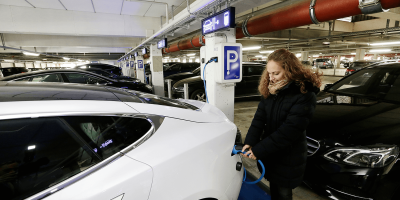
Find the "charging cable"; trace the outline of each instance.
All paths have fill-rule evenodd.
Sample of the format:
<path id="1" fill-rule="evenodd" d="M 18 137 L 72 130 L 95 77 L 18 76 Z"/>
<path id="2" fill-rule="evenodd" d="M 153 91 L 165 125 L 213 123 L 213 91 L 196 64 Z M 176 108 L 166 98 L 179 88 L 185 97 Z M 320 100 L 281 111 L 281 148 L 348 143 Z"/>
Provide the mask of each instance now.
<path id="1" fill-rule="evenodd" d="M 218 57 L 212 57 L 205 65 L 203 69 L 203 82 L 205 91 L 206 99 L 207 103 L 209 103 L 208 98 L 206 84 L 205 79 L 205 75 L 204 75 L 207 64 L 208 64 L 212 62 L 216 62 L 217 64 L 218 60 Z"/>
<path id="2" fill-rule="evenodd" d="M 263 171 L 260 178 L 258 180 L 251 182 L 245 181 L 246 177 L 246 171 L 244 167 L 243 165 L 244 173 L 243 183 L 250 184 L 255 184 L 261 181 L 265 174 L 265 168 L 262 162 L 260 161 L 262 160 L 257 160 L 258 162 L 261 166 Z M 232 151 L 232 154 L 236 154 L 234 155 L 241 153 L 245 154 L 246 152 L 247 151 L 242 152 L 241 150 L 237 150 L 235 145 Z"/>

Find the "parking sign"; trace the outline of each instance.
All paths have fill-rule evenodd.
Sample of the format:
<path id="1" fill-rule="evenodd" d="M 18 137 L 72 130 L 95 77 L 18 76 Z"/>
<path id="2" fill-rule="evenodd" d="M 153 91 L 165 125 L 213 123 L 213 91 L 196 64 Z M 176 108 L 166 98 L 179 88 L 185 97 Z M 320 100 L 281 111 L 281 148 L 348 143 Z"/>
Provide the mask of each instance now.
<path id="1" fill-rule="evenodd" d="M 241 70 L 240 66 L 241 62 L 240 57 L 240 47 L 238 46 L 225 46 L 224 49 L 224 80 L 229 80 L 240 79 L 241 77 Z"/>
<path id="2" fill-rule="evenodd" d="M 138 63 L 138 68 L 143 68 L 143 60 L 139 60 L 137 61 Z"/>

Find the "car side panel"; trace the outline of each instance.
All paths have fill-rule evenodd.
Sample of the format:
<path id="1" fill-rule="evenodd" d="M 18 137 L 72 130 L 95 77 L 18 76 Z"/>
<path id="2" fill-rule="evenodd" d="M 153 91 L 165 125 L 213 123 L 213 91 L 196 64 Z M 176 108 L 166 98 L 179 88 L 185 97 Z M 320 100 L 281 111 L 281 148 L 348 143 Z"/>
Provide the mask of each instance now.
<path id="1" fill-rule="evenodd" d="M 80 199 L 85 200 L 112 199 L 121 195 L 123 195 L 123 199 L 147 200 L 149 195 L 152 183 L 152 177 L 153 175 L 151 167 L 147 165 L 132 159 L 126 156 L 123 156 L 106 166 L 81 180 L 45 198 L 47 200 L 76 200 Z"/>

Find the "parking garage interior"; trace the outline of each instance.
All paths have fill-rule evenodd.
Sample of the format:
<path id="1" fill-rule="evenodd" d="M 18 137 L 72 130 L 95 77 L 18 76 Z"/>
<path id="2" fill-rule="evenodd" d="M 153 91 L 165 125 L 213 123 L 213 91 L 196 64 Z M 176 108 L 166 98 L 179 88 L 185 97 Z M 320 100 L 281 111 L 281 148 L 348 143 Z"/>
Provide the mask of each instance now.
<path id="1" fill-rule="evenodd" d="M 208 103 L 218 108 L 237 126 L 241 141 L 245 140 L 261 97 L 257 89 L 262 72 L 268 62 L 268 55 L 279 49 L 287 49 L 295 55 L 304 67 L 323 74 L 322 79 L 321 91 L 340 81 L 357 74 L 359 70 L 375 64 L 400 65 L 400 1 L 396 0 L 111 0 L 0 0 L 0 82 L 11 82 L 21 80 L 28 74 L 52 72 L 73 73 L 67 70 L 86 70 L 100 65 L 109 66 L 101 69 L 107 75 L 102 82 L 92 82 L 98 85 L 105 85 L 151 93 L 157 95 L 156 102 L 166 106 L 180 103 L 166 103 L 165 99 L 191 99 Z M 395 199 L 400 197 L 399 192 L 388 195 L 382 190 L 369 194 L 357 178 L 357 186 L 351 185 L 351 180 L 343 181 L 346 189 L 340 190 L 334 185 L 323 191 L 306 181 L 293 191 L 293 199 L 302 200 L 349 199 Z M 207 77 L 203 74 L 207 67 L 219 66 L 216 60 L 213 64 L 210 54 L 211 50 L 223 47 L 227 44 L 240 46 L 241 77 L 239 81 L 205 82 L 208 77 L 218 80 L 218 75 L 206 71 Z M 254 188 L 241 187 L 238 199 L 270 199 L 269 181 L 263 178 Z M 207 32 L 206 21 L 233 7 L 233 23 L 215 31 Z M 249 177 L 258 179 L 261 175 L 256 161 L 242 157 L 242 163 Z M 87 82 L 73 82 L 72 79 L 83 79 L 62 74 L 56 76 L 57 82 L 66 82 L 91 84 Z M 398 119 L 398 103 L 393 103 L 392 114 Z M 47 81 L 41 76 L 39 82 L 51 82 L 47 76 Z M 218 63 L 223 63 L 223 56 L 219 56 Z M 35 77 L 25 81 L 35 82 Z M 388 111 L 389 107 L 377 108 Z M 387 185 L 391 189 L 397 186 Z M 391 125 L 398 127 L 398 122 Z M 390 170 L 383 173 L 390 175 Z M 372 187 L 376 189 L 380 183 Z"/>

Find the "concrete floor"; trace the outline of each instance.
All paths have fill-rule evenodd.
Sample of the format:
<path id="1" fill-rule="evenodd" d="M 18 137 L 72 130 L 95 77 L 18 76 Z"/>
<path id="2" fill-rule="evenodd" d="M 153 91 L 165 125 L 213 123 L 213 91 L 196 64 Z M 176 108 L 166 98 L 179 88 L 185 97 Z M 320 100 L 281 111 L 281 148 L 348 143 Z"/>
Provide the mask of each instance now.
<path id="1" fill-rule="evenodd" d="M 234 122 L 240 130 L 242 135 L 243 142 L 247 134 L 247 132 L 250 126 L 259 102 L 259 100 L 255 99 L 242 99 L 235 102 L 235 111 Z M 312 191 L 303 184 L 293 190 L 293 200 L 326 200 L 330 198 L 325 197 L 321 197 L 317 194 Z M 243 158 L 244 165 L 247 170 L 256 177 L 260 177 L 261 175 L 257 168 L 256 161 L 247 158 Z M 333 83 L 343 77 L 333 76 L 324 76 L 322 80 L 323 82 L 321 89 L 322 90 L 327 83 Z M 262 182 L 269 186 L 268 180 L 263 179 Z"/>

